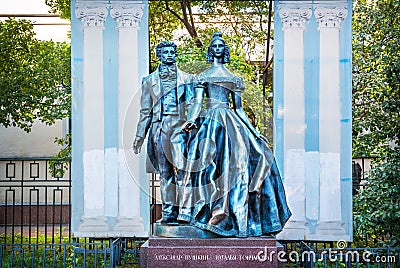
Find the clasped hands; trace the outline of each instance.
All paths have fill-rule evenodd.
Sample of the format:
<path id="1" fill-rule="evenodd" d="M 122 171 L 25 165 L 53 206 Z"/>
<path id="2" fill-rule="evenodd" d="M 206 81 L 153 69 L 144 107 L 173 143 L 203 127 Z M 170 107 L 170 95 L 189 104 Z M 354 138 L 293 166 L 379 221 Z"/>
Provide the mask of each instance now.
<path id="1" fill-rule="evenodd" d="M 193 129 L 197 128 L 197 126 L 194 122 L 190 121 L 185 122 L 182 126 L 181 129 L 187 131 L 187 132 L 191 132 Z"/>

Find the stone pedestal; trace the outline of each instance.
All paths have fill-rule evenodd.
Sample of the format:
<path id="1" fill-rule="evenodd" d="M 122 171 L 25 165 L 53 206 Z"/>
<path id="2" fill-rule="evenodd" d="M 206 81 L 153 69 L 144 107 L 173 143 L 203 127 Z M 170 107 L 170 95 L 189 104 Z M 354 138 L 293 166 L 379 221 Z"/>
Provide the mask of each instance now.
<path id="1" fill-rule="evenodd" d="M 277 260 L 284 257 L 283 247 L 273 237 L 247 238 L 212 238 L 208 239 L 192 238 L 172 238 L 150 237 L 141 247 L 140 251 L 141 253 L 141 267 L 216 267 L 227 267 L 231 268 L 236 267 L 284 267 L 284 263 Z"/>
<path id="2" fill-rule="evenodd" d="M 153 235 L 157 237 L 176 238 L 199 238 L 203 239 L 210 238 L 220 238 L 220 236 L 212 232 L 200 229 L 190 224 L 163 224 L 156 222 L 158 223 L 153 224 L 154 231 Z"/>

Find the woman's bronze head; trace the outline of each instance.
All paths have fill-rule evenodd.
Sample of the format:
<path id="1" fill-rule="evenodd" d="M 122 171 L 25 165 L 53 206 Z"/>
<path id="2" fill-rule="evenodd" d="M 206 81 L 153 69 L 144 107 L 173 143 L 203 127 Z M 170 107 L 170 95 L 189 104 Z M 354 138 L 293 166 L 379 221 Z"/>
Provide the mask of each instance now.
<path id="1" fill-rule="evenodd" d="M 230 63 L 230 49 L 226 44 L 223 38 L 222 39 L 222 34 L 221 32 L 218 32 L 214 33 L 210 42 L 210 44 L 207 49 L 206 58 L 206 62 L 208 63 L 212 63 L 214 60 L 214 56 L 215 56 L 213 52 L 212 46 L 215 41 L 218 40 L 222 41 L 224 45 L 224 51 L 223 62 L 221 63 Z"/>

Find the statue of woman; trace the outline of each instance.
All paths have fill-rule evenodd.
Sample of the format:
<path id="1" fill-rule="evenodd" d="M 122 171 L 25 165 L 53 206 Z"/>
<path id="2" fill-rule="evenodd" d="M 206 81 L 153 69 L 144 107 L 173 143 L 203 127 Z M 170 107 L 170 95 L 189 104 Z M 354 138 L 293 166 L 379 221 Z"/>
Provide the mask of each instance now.
<path id="1" fill-rule="evenodd" d="M 240 237 L 270 235 L 281 231 L 284 225 L 291 215 L 287 203 L 281 178 L 267 141 L 251 124 L 242 107 L 241 95 L 244 88 L 243 80 L 229 71 L 223 64 L 230 62 L 230 51 L 222 37 L 222 33 L 214 33 L 206 55 L 206 61 L 213 64 L 210 68 L 196 76 L 194 84 L 196 97 L 194 105 L 188 116 L 187 122 L 181 127 L 190 133 L 188 144 L 188 153 L 185 178 L 181 189 L 180 208 L 178 220 L 189 222 L 202 229 L 224 236 L 233 236 Z M 202 110 L 204 96 L 206 100 L 206 108 Z"/>

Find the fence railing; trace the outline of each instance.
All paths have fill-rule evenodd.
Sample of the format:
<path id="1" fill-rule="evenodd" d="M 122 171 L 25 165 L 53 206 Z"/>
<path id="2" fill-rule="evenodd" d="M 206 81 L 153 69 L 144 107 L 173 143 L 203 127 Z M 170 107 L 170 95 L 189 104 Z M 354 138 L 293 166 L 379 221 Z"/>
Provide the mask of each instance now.
<path id="1" fill-rule="evenodd" d="M 43 244 L 0 244 L 0 267 L 92 267 L 114 267 L 119 266 L 130 267 L 140 262 L 140 246 L 144 241 L 131 238 L 118 238 L 108 240 L 104 239 L 85 241 L 84 243 L 80 243 L 74 240 L 70 243 L 69 242 L 52 244 L 51 243 Z"/>
<path id="2" fill-rule="evenodd" d="M 49 158 L 0 158 L 0 233 L 3 234 L 1 238 L 0 243 L 39 243 L 45 241 L 50 241 L 50 243 L 61 243 L 64 236 L 68 237 L 70 243 L 71 233 L 71 175 L 70 162 L 61 160 L 53 161 Z M 22 234 L 17 242 L 16 240 L 16 233 Z M 29 237 L 27 241 L 22 240 L 25 237 Z"/>
<path id="3" fill-rule="evenodd" d="M 114 267 L 118 265 L 131 265 L 138 264 L 140 260 L 140 247 L 145 241 L 133 238 L 101 239 L 74 239 L 71 233 L 71 170 L 69 161 L 54 161 L 49 158 L 0 158 L 0 267 L 96 267 Z M 382 248 L 346 248 L 336 253 L 337 260 L 331 258 L 323 252 L 330 249 L 334 250 L 333 242 L 318 243 L 319 248 L 311 243 L 305 243 L 282 241 L 285 247 L 286 256 L 292 252 L 298 252 L 296 256 L 301 256 L 305 252 L 314 252 L 316 258 L 311 261 L 299 259 L 287 263 L 287 267 L 342 267 L 395 267 L 399 267 L 400 255 L 400 249 Z M 150 203 L 150 222 L 155 222 L 160 216 L 159 177 L 153 174 L 150 178 L 150 190 L 151 196 Z M 363 158 L 353 159 L 353 194 L 363 187 L 364 176 L 369 167 L 370 160 Z M 383 256 L 388 261 L 372 265 L 361 259 L 350 262 L 342 259 L 345 255 L 352 251 L 359 252 L 371 252 L 372 256 Z M 396 260 L 395 265 L 390 261 Z"/>
<path id="4" fill-rule="evenodd" d="M 365 186 L 365 179 L 368 175 L 369 173 L 373 163 L 376 159 L 376 157 L 356 157 L 352 159 L 352 181 L 353 195 L 357 194 L 358 191 L 363 189 Z"/>

